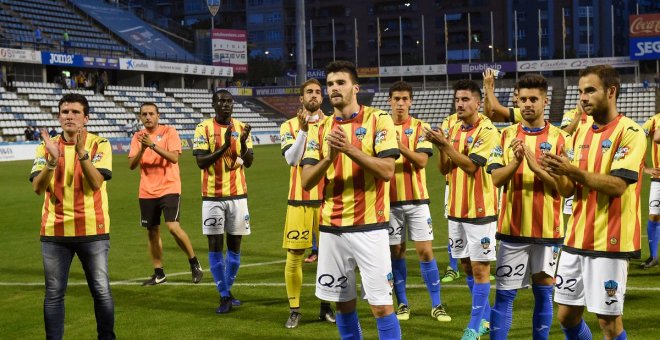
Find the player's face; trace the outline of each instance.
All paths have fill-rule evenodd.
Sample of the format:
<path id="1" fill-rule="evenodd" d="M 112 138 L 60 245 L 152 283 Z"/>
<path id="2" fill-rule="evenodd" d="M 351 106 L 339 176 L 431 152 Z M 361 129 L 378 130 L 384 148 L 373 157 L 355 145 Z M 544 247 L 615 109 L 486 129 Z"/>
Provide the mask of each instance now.
<path id="1" fill-rule="evenodd" d="M 478 110 L 480 105 L 480 101 L 478 97 L 474 93 L 469 90 L 456 90 L 454 101 L 455 101 L 455 108 L 458 115 L 458 119 L 464 120 L 473 116 L 474 115 L 478 114 Z"/>
<path id="2" fill-rule="evenodd" d="M 159 114 L 155 106 L 151 105 L 146 105 L 141 107 L 140 114 L 140 119 L 145 128 L 149 130 L 156 128 L 158 125 L 159 118 Z"/>
<path id="3" fill-rule="evenodd" d="M 233 109 L 233 104 L 234 104 L 232 95 L 228 93 L 219 93 L 213 96 L 213 105 L 216 115 L 216 117 L 223 121 L 231 117 Z"/>
<path id="4" fill-rule="evenodd" d="M 605 114 L 609 109 L 608 95 L 610 92 L 604 86 L 600 78 L 594 74 L 589 74 L 580 78 L 578 87 L 579 99 L 585 113 L 592 116 Z"/>
<path id="5" fill-rule="evenodd" d="M 512 95 L 512 99 L 513 107 L 515 108 L 519 107 L 518 104 L 519 91 L 518 89 L 514 89 Z"/>
<path id="6" fill-rule="evenodd" d="M 412 104 L 411 94 L 407 91 L 393 91 L 391 96 L 389 100 L 391 108 L 393 114 L 408 116 L 410 108 Z"/>
<path id="7" fill-rule="evenodd" d="M 318 111 L 323 100 L 321 87 L 317 84 L 311 83 L 304 88 L 303 94 L 300 98 L 303 105 L 306 110 L 312 113 Z"/>
<path id="8" fill-rule="evenodd" d="M 356 95 L 359 89 L 358 85 L 353 83 L 348 72 L 336 72 L 327 74 L 327 89 L 330 100 L 332 106 L 340 110 L 352 104 L 356 101 Z"/>
<path id="9" fill-rule="evenodd" d="M 518 106 L 521 110 L 522 115 L 525 120 L 531 123 L 536 122 L 539 120 L 543 120 L 544 109 L 547 104 L 547 97 L 545 93 L 539 89 L 533 89 L 521 88 L 519 91 L 518 101 L 517 99 Z"/>
<path id="10" fill-rule="evenodd" d="M 81 128 L 88 122 L 88 117 L 84 113 L 83 104 L 75 102 L 70 103 L 68 102 L 63 102 L 59 109 L 58 119 L 64 132 L 71 133 L 75 133 Z"/>

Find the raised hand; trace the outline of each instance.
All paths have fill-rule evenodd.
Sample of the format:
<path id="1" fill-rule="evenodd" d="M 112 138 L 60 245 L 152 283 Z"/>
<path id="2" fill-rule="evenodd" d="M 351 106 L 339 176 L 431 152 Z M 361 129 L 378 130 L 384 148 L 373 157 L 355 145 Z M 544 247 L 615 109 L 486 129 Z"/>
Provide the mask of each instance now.
<path id="1" fill-rule="evenodd" d="M 84 127 L 80 127 L 77 132 L 76 137 L 76 139 L 75 150 L 78 155 L 80 155 L 86 152 L 85 148 L 85 144 L 87 132 L 85 128 Z"/>
<path id="2" fill-rule="evenodd" d="M 52 163 L 56 162 L 59 157 L 59 148 L 57 144 L 51 140 L 47 130 L 46 129 L 42 129 L 40 130 L 41 134 L 41 137 L 44 142 L 45 148 L 48 153 L 53 161 L 49 162 Z"/>
<path id="3" fill-rule="evenodd" d="M 308 123 L 309 113 L 302 107 L 297 110 L 297 117 L 301 131 L 303 131 L 307 132 L 308 130 Z"/>
<path id="4" fill-rule="evenodd" d="M 250 124 L 246 124 L 243 130 L 243 132 L 240 138 L 240 142 L 243 143 L 245 143 L 249 137 L 250 132 L 252 127 L 251 126 Z"/>

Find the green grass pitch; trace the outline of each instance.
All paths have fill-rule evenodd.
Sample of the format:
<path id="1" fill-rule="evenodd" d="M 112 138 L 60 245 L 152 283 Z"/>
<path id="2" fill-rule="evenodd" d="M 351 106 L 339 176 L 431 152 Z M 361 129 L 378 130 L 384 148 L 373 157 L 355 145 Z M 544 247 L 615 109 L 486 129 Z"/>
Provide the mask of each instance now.
<path id="1" fill-rule="evenodd" d="M 314 296 L 315 264 L 304 264 L 302 303 L 303 320 L 299 328 L 290 330 L 283 326 L 289 314 L 283 274 L 285 254 L 281 244 L 288 183 L 288 168 L 277 146 L 256 146 L 254 167 L 246 170 L 253 234 L 243 239 L 242 265 L 232 293 L 244 303 L 229 314 L 218 315 L 213 311 L 218 304 L 218 297 L 208 267 L 206 238 L 201 234 L 200 174 L 190 150 L 179 159 L 183 184 L 181 224 L 188 234 L 205 271 L 205 278 L 199 286 L 191 284 L 188 263 L 170 235 L 163 233 L 164 261 L 168 284 L 143 288 L 138 284 L 152 274 L 145 230 L 140 226 L 137 197 L 139 173 L 128 169 L 126 154 L 114 154 L 113 178 L 108 184 L 111 221 L 111 246 L 109 267 L 116 308 L 116 335 L 122 339 L 337 339 L 338 333 L 334 325 L 316 321 L 319 302 Z M 31 161 L 19 161 L 0 164 L 0 177 L 2 184 L 1 211 L 0 302 L 0 337 L 6 339 L 35 339 L 44 337 L 42 309 L 43 297 L 43 274 L 39 237 L 39 219 L 43 198 L 34 194 L 28 181 Z M 430 301 L 419 273 L 419 265 L 413 253 L 408 254 L 408 291 L 412 312 L 411 320 L 400 323 L 405 339 L 459 339 L 468 321 L 471 299 L 463 276 L 456 282 L 442 286 L 442 299 L 454 321 L 441 324 L 430 317 Z M 630 265 L 624 324 L 631 339 L 657 339 L 660 300 L 660 269 L 638 270 L 641 260 L 633 260 Z M 65 337 L 71 339 L 93 339 L 96 335 L 92 302 L 79 261 L 74 259 L 66 299 Z M 442 215 L 444 180 L 431 162 L 427 174 L 436 239 L 434 243 L 436 258 L 442 272 L 447 265 L 446 242 L 446 221 Z M 533 305 L 531 290 L 522 290 L 515 303 L 511 339 L 531 339 L 531 321 Z M 365 300 L 357 302 L 365 339 L 377 338 L 376 326 Z M 642 232 L 645 236 L 650 181 L 645 177 L 642 198 Z M 602 337 L 594 314 L 584 314 L 596 338 Z M 564 339 L 555 318 L 551 332 L 551 339 Z M 643 259 L 648 256 L 647 239 L 643 236 Z M 491 290 L 491 303 L 495 297 Z"/>

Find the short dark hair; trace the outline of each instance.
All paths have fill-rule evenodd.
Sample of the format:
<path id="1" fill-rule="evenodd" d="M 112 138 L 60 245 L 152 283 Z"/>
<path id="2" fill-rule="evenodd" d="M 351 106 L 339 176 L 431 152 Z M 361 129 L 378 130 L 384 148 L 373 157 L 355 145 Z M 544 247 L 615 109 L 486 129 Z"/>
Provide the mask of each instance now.
<path id="1" fill-rule="evenodd" d="M 226 89 L 221 89 L 214 92 L 212 98 L 212 102 L 218 101 L 220 93 L 221 94 L 228 94 L 233 97 L 233 96 L 230 91 L 229 91 Z"/>
<path id="2" fill-rule="evenodd" d="M 596 65 L 594 66 L 590 66 L 580 70 L 579 75 L 580 78 L 584 77 L 590 74 L 593 74 L 599 77 L 603 84 L 605 88 L 609 88 L 614 86 L 616 90 L 616 99 L 618 99 L 620 92 L 620 78 L 618 72 L 612 66 L 608 65 Z"/>
<path id="3" fill-rule="evenodd" d="M 404 81 L 400 80 L 391 85 L 390 89 L 389 87 L 389 92 L 388 97 L 392 98 L 392 93 L 396 91 L 406 91 L 410 94 L 410 99 L 412 99 L 413 95 L 413 89 L 411 85 Z"/>
<path id="4" fill-rule="evenodd" d="M 319 86 L 320 87 L 322 87 L 321 83 L 316 79 L 314 78 L 310 78 L 300 85 L 299 91 L 301 96 L 305 95 L 304 94 L 305 88 L 311 84 L 315 84 Z"/>
<path id="5" fill-rule="evenodd" d="M 352 62 L 343 60 L 337 60 L 327 64 L 326 69 L 326 74 L 340 72 L 346 72 L 350 74 L 351 80 L 354 84 L 358 84 L 358 74 L 355 66 Z"/>
<path id="6" fill-rule="evenodd" d="M 144 102 L 144 103 L 140 105 L 140 113 L 144 106 L 152 106 L 156 108 L 156 113 L 160 114 L 159 113 L 159 109 L 157 105 L 153 102 Z"/>
<path id="7" fill-rule="evenodd" d="M 467 79 L 461 79 L 463 80 L 459 80 L 453 85 L 454 95 L 455 96 L 457 91 L 462 90 L 467 90 L 473 93 L 473 94 L 477 94 L 480 101 L 482 98 L 482 94 L 480 86 L 474 81 Z"/>
<path id="8" fill-rule="evenodd" d="M 68 93 L 63 95 L 58 104 L 58 116 L 59 116 L 62 104 L 65 103 L 78 103 L 82 105 L 83 107 L 83 112 L 85 116 L 89 116 L 89 104 L 85 96 L 81 94 L 77 93 Z"/>
<path id="9" fill-rule="evenodd" d="M 546 78 L 538 74 L 533 73 L 529 73 L 522 76 L 517 82 L 515 86 L 516 89 L 537 89 L 546 94 L 548 89 L 548 84 Z"/>

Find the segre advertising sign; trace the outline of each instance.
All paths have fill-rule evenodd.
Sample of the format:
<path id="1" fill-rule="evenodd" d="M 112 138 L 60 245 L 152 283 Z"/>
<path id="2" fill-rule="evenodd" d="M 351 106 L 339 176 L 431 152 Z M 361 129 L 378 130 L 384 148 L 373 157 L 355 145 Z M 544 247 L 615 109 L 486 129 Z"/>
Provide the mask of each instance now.
<path id="1" fill-rule="evenodd" d="M 629 49 L 630 59 L 635 60 L 655 60 L 660 59 L 660 13 L 652 13 L 654 14 L 632 15 L 629 16 L 629 30 L 630 40 Z"/>
<path id="2" fill-rule="evenodd" d="M 212 30 L 212 55 L 213 65 L 220 66 L 231 66 L 234 73 L 247 73 L 248 69 L 247 60 L 247 34 L 245 30 L 217 29 Z"/>

